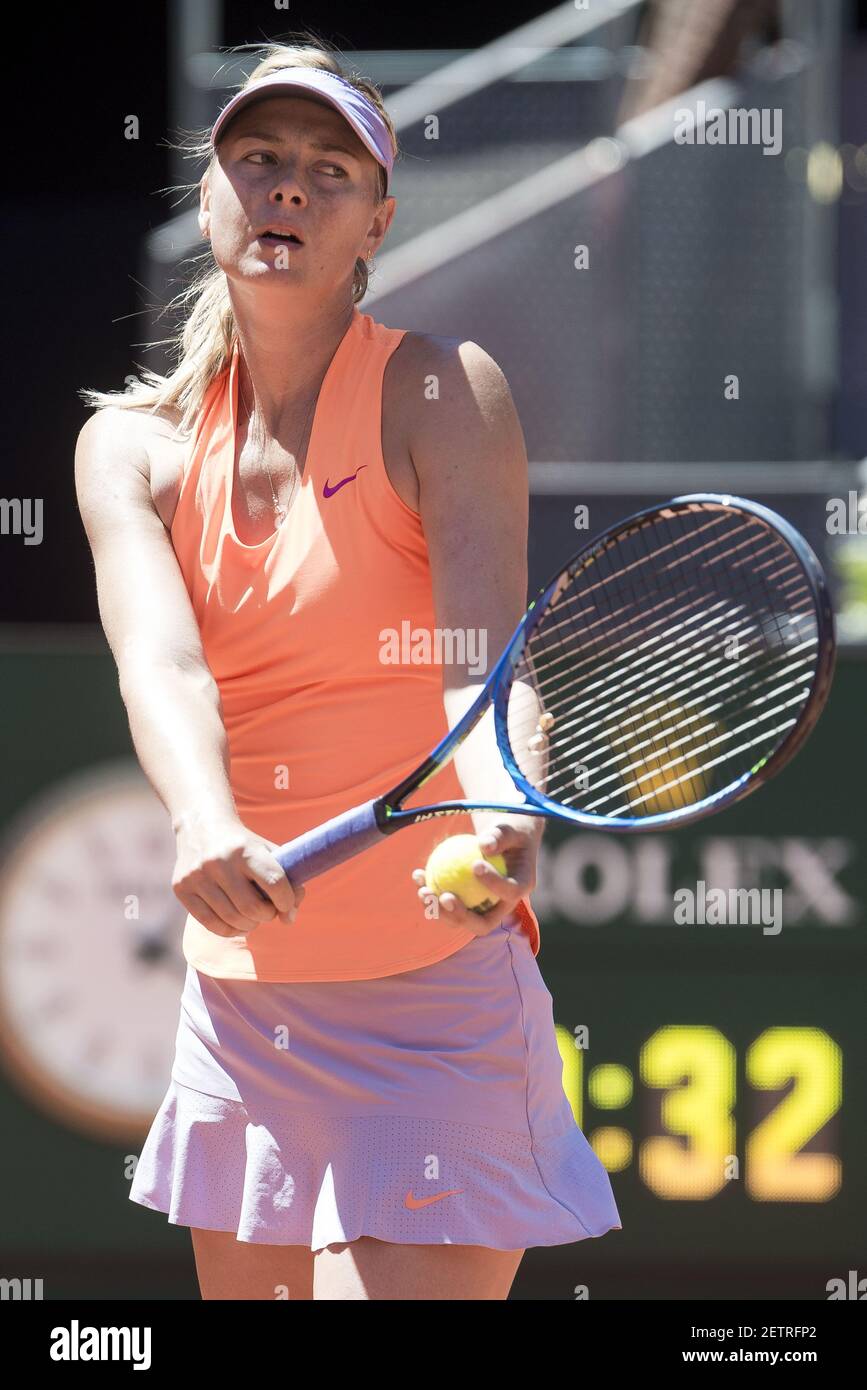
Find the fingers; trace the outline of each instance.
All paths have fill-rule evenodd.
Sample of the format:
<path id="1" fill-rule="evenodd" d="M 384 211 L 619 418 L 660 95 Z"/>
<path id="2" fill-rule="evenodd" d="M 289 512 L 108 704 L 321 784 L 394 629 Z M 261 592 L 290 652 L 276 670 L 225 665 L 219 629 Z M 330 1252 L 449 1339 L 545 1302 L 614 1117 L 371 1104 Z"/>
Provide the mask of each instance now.
<path id="1" fill-rule="evenodd" d="M 532 847 L 536 853 L 544 831 L 544 820 L 523 815 L 503 819 L 489 826 L 478 835 L 478 841 L 484 853 L 503 852 L 510 850 L 518 851 Z"/>
<path id="2" fill-rule="evenodd" d="M 180 868 L 172 885 L 176 895 L 188 912 L 210 930 L 225 936 L 249 932 L 262 923 L 278 921 L 288 924 L 294 920 L 305 893 L 303 885 L 296 887 L 290 882 L 277 859 L 260 843 L 246 841 L 227 848 L 220 845 L 204 852 L 198 862 Z"/>
<path id="3" fill-rule="evenodd" d="M 503 822 L 479 836 L 479 844 L 486 854 L 502 853 L 507 865 L 508 875 L 505 881 L 517 889 L 513 897 L 513 906 L 536 888 L 540 830 L 539 823 L 523 819 L 528 823 L 519 825 Z M 496 872 L 486 861 L 482 861 L 483 867 L 479 872 L 479 877 L 488 884 L 492 884 L 488 871 Z"/>
<path id="4" fill-rule="evenodd" d="M 307 891 L 303 884 L 295 884 L 285 872 L 276 856 L 281 847 L 278 843 L 264 839 L 262 843 L 273 853 L 269 856 L 253 857 L 249 858 L 249 868 L 255 875 L 254 887 L 273 902 L 278 916 L 292 921 Z"/>
<path id="5" fill-rule="evenodd" d="M 235 936 L 239 930 L 250 930 L 250 923 L 245 927 L 229 926 L 226 919 L 234 914 L 234 910 L 228 898 L 223 893 L 212 886 L 207 890 L 202 889 L 205 894 L 187 893 L 177 895 L 185 908 L 199 923 L 215 934 L 225 937 Z"/>
<path id="6" fill-rule="evenodd" d="M 480 859 L 473 865 L 473 875 L 488 889 L 488 896 L 501 900 L 511 909 L 520 899 L 526 890 L 519 878 L 514 875 L 510 866 L 510 873 L 506 876 L 501 875 L 493 866 Z"/>
<path id="7" fill-rule="evenodd" d="M 412 870 L 412 877 L 417 886 L 419 899 L 426 905 L 435 901 L 442 910 L 442 919 L 459 928 L 464 928 L 480 936 L 487 935 L 502 923 L 512 910 L 514 905 L 523 895 L 520 883 L 515 879 L 502 876 L 490 865 L 479 859 L 474 867 L 474 872 L 488 890 L 488 896 L 496 900 L 494 906 L 484 913 L 471 910 L 454 894 L 448 892 L 438 895 L 427 887 L 425 872 L 420 869 Z"/>
<path id="8" fill-rule="evenodd" d="M 245 867 L 247 872 L 252 878 L 250 885 L 257 899 L 264 898 L 272 910 L 266 915 L 261 915 L 259 920 L 272 920 L 275 916 L 285 922 L 293 922 L 306 891 L 302 884 L 295 886 L 287 876 L 276 857 L 263 851 L 248 855 Z"/>
<path id="9" fill-rule="evenodd" d="M 251 880 L 253 856 L 240 848 L 223 859 L 219 859 L 207 865 L 207 878 L 197 891 L 209 904 L 217 909 L 225 922 L 236 930 L 246 932 L 263 922 L 272 921 L 278 914 L 267 884 L 267 876 L 259 869 L 256 880 L 263 886 L 259 890 Z"/>
<path id="10" fill-rule="evenodd" d="M 249 901 L 240 884 L 226 886 L 211 880 L 201 884 L 197 893 L 187 892 L 178 895 L 185 909 L 203 925 L 220 935 L 229 936 L 242 932 L 247 933 L 263 922 L 279 920 L 287 925 L 295 920 L 297 908 L 304 896 L 304 889 L 300 888 L 290 909 L 277 911 L 275 904 L 256 884 L 247 881 L 246 885 L 251 891 L 253 906 L 245 910 L 241 905 Z"/>
<path id="11" fill-rule="evenodd" d="M 504 876 L 485 859 L 479 858 L 473 866 L 473 874 L 486 891 L 487 897 L 494 900 L 494 905 L 483 913 L 469 909 L 454 893 L 436 895 L 427 887 L 425 871 L 418 868 L 411 873 L 420 899 L 426 906 L 435 900 L 443 911 L 443 919 L 458 927 L 465 928 L 477 935 L 485 935 L 497 927 L 514 912 L 519 901 L 527 896 L 536 886 L 536 862 L 541 828 L 532 818 L 521 817 L 511 821 L 504 820 L 488 827 L 477 839 L 484 854 L 502 853 L 508 871 Z"/>

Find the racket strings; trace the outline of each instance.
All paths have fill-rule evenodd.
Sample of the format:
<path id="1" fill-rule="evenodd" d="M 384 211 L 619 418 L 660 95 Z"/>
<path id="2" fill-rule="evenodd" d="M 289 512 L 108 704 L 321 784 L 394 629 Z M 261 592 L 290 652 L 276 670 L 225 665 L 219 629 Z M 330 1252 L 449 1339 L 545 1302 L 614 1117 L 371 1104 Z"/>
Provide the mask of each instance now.
<path id="1" fill-rule="evenodd" d="M 580 613 L 571 612 L 560 623 L 548 624 L 545 629 L 546 638 L 558 642 L 568 630 L 574 632 L 576 624 L 581 624 L 584 635 L 584 646 L 593 635 L 593 627 L 601 628 L 604 639 L 610 643 L 620 630 L 627 630 L 634 614 L 634 596 L 617 610 L 610 607 L 600 613 L 598 603 L 585 603 L 589 593 L 583 590 L 580 595 L 570 595 L 570 601 L 584 603 L 584 609 Z M 792 562 L 778 573 L 779 587 L 785 587 L 782 583 L 782 573 L 791 574 L 788 583 L 798 585 L 799 593 L 807 604 L 811 602 L 809 589 L 804 583 L 802 570 Z M 657 609 L 670 608 L 669 616 L 677 616 L 678 609 L 671 610 L 671 606 L 679 604 L 679 612 L 695 612 L 694 602 L 684 602 L 685 594 L 666 594 L 657 601 Z M 731 586 L 727 597 L 718 601 L 718 606 L 731 605 Z M 613 618 L 622 614 L 627 614 L 627 620 L 620 624 L 613 624 Z M 649 626 L 658 627 L 664 620 L 664 616 Z M 592 666 L 593 656 L 587 658 L 584 666 Z M 695 613 L 695 621 L 699 620 L 700 614 Z M 596 590 L 603 585 L 593 585 Z"/>
<path id="2" fill-rule="evenodd" d="M 570 602 L 579 602 L 583 605 L 579 612 L 572 611 L 557 623 L 546 625 L 545 632 L 549 647 L 553 647 L 561 639 L 565 658 L 570 645 L 566 637 L 579 625 L 583 634 L 582 647 L 585 651 L 596 635 L 601 636 L 607 646 L 620 634 L 632 634 L 634 626 L 634 598 L 623 602 L 619 608 L 600 613 L 598 604 L 586 604 L 586 593 L 568 595 L 558 605 L 558 611 Z M 650 611 L 657 613 L 654 621 L 643 624 L 647 632 L 661 627 L 683 614 L 690 614 L 688 622 L 700 622 L 703 613 L 696 610 L 695 596 L 689 599 L 685 593 L 668 594 L 651 606 Z M 811 595 L 799 568 L 792 563 L 785 569 L 792 574 L 784 581 L 781 573 L 778 588 L 795 587 L 789 602 L 801 600 L 811 612 Z M 589 655 L 584 662 L 574 662 L 572 669 L 577 678 L 582 670 L 595 665 L 596 655 Z M 731 596 L 727 597 L 710 606 L 732 609 Z M 552 685 L 556 681 L 553 676 L 548 679 Z"/>
<path id="3" fill-rule="evenodd" d="M 727 659 L 724 655 L 708 661 L 707 650 L 700 650 L 684 659 L 671 679 L 664 681 L 659 677 L 669 675 L 673 669 L 670 661 L 657 661 L 654 665 L 639 672 L 635 671 L 616 688 L 620 693 L 630 688 L 629 692 L 644 699 L 646 691 L 648 698 L 662 694 L 683 694 L 685 707 L 701 701 L 696 691 L 718 679 L 717 667 L 721 667 Z M 603 723 L 615 692 L 610 689 L 601 698 L 598 692 L 594 698 L 578 705 L 571 720 L 567 719 L 559 725 L 561 737 L 568 731 L 578 742 L 582 742 Z M 800 657 L 799 661 L 790 660 L 784 669 L 776 674 L 786 676 L 798 665 L 812 667 L 812 651 L 816 646 L 816 638 L 807 641 L 791 651 L 790 658 Z M 752 672 L 748 671 L 726 683 L 722 687 L 732 690 L 738 685 L 752 679 Z M 730 633 L 739 643 L 739 654 L 748 654 L 756 648 L 756 643 L 741 641 L 739 633 Z M 710 673 L 688 685 L 684 684 L 692 675 L 691 666 L 700 664 L 700 669 Z M 578 715 L 588 705 L 598 717 L 589 723 L 582 723 Z M 642 683 L 635 683 L 640 676 L 647 677 Z M 645 722 L 645 728 L 653 727 L 653 721 Z M 644 713 L 652 713 L 656 707 L 652 707 Z"/>
<path id="4" fill-rule="evenodd" d="M 749 623 L 738 631 L 732 631 L 732 623 L 739 620 L 732 615 L 732 605 L 722 601 L 708 607 L 710 612 L 715 607 L 725 608 L 728 612 L 709 619 L 702 625 L 702 635 L 697 637 L 694 646 L 704 643 L 710 644 L 719 634 L 705 632 L 708 627 L 714 626 L 728 616 L 731 620 L 725 628 L 720 629 L 727 639 L 740 643 L 742 636 L 751 630 Z M 662 650 L 668 650 L 676 645 L 676 640 L 657 646 L 657 637 L 652 637 L 639 644 L 637 649 L 651 648 L 649 652 L 633 661 L 630 666 L 630 676 L 625 676 L 622 684 L 626 684 L 629 679 L 638 677 L 638 667 L 651 661 Z M 578 686 L 583 668 L 595 665 L 595 658 L 591 657 L 584 663 L 579 663 L 572 668 L 569 685 L 559 687 L 561 697 Z M 606 685 L 606 677 L 602 677 L 586 686 L 587 704 L 593 703 L 591 697 Z M 669 614 L 663 614 L 648 626 L 652 628 L 659 627 L 686 610 L 682 607 Z M 538 693 L 544 697 L 547 693 L 547 688 L 558 684 L 556 677 L 549 675 L 541 680 Z M 667 627 L 667 634 L 676 633 L 678 626 L 685 629 L 688 623 L 699 623 L 701 615 L 694 614 L 682 624 Z M 702 659 L 700 650 L 693 659 Z M 743 611 L 743 605 L 738 605 L 739 610 Z M 744 646 L 750 646 L 745 640 Z"/>
<path id="5" fill-rule="evenodd" d="M 688 657 L 676 679 L 664 681 L 660 689 L 668 695 L 668 704 L 655 719 L 647 719 L 647 710 L 642 710 L 642 727 L 636 730 L 634 717 L 627 717 L 627 727 L 632 737 L 628 739 L 628 760 L 621 760 L 620 770 L 621 790 L 629 792 L 629 802 L 615 808 L 607 808 L 611 814 L 640 808 L 646 802 L 661 802 L 661 809 L 671 809 L 675 792 L 684 792 L 692 798 L 704 790 L 703 779 L 695 777 L 696 755 L 702 755 L 704 767 L 721 762 L 731 749 L 710 760 L 709 751 L 737 736 L 757 721 L 778 718 L 782 711 L 778 704 L 720 734 L 713 724 L 692 719 L 693 726 L 685 738 L 678 734 L 686 722 L 676 717 L 672 723 L 670 709 L 677 713 L 683 701 L 691 701 L 692 697 L 683 693 L 696 686 L 694 680 L 686 684 L 685 677 L 689 677 L 689 665 L 701 663 L 704 670 L 723 664 L 721 659 L 709 662 L 700 648 L 706 643 L 706 634 L 701 634 L 694 645 L 700 646 L 696 656 Z M 606 790 L 619 781 L 615 775 L 604 778 L 595 776 L 595 785 L 608 782 Z M 657 663 L 657 670 L 666 677 L 671 675 L 671 663 Z M 735 681 L 721 682 L 731 691 L 744 680 L 735 677 Z M 743 631 L 735 631 L 735 635 L 743 656 Z M 598 797 L 587 809 L 597 809 L 604 801 Z M 652 738 L 638 737 L 651 731 Z M 739 742 L 738 751 L 745 749 L 743 742 Z M 749 744 L 761 741 L 761 734 Z M 712 711 L 717 714 L 721 702 Z M 778 694 L 778 688 L 774 688 L 774 696 Z"/>
<path id="6" fill-rule="evenodd" d="M 618 750 L 620 745 L 628 745 L 631 756 L 645 756 L 648 749 L 656 753 L 657 743 L 664 739 L 664 747 L 669 750 L 692 742 L 691 754 L 699 751 L 696 741 L 706 733 L 718 734 L 717 725 L 706 721 L 724 708 L 723 699 L 711 704 L 701 703 L 693 694 L 681 701 L 685 713 L 690 704 L 698 705 L 696 712 L 672 724 L 670 699 L 682 692 L 671 689 L 670 682 L 665 699 L 657 701 L 642 713 L 640 732 L 642 736 L 656 730 L 650 737 L 637 737 L 634 731 L 626 732 L 609 740 L 615 756 L 600 764 L 600 770 L 621 762 Z M 777 696 L 800 686 L 800 680 L 790 680 L 753 698 L 747 705 L 747 709 L 755 708 Z M 581 730 L 568 751 L 568 755 L 574 760 L 577 756 L 577 750 L 584 746 L 591 730 Z M 672 738 L 680 729 L 696 723 L 701 724 L 700 728 L 691 729 L 688 735 Z M 724 684 L 723 689 L 729 690 L 746 678 L 742 676 Z M 716 678 L 711 676 L 696 684 L 705 685 Z M 620 769 L 627 772 L 641 764 L 637 763 Z M 722 737 L 733 737 L 733 731 L 729 731 Z M 605 723 L 604 719 L 597 722 L 596 728 Z M 549 788 L 550 794 L 556 795 L 556 791 Z M 635 719 L 624 721 L 627 725 Z"/>
<path id="7" fill-rule="evenodd" d="M 689 716 L 684 719 L 674 720 L 674 730 L 678 730 L 678 738 L 671 738 L 671 729 L 666 739 L 667 751 L 671 752 L 671 748 L 683 748 L 688 740 L 682 737 L 682 732 L 688 723 L 696 723 L 696 727 L 688 731 L 695 746 L 695 740 L 710 729 L 704 724 L 700 723 L 696 716 Z M 646 734 L 661 726 L 663 720 L 660 716 L 660 702 L 658 701 L 648 709 L 643 710 L 642 733 Z M 653 745 L 653 739 L 647 738 L 634 738 L 635 720 L 633 716 L 631 720 L 632 726 L 632 753 L 641 752 L 644 757 L 648 748 Z M 663 760 L 657 755 L 653 762 L 657 769 L 666 770 L 675 765 L 674 759 L 668 758 Z M 678 691 L 678 686 L 669 680 L 665 688 L 669 691 Z M 635 778 L 636 783 L 641 784 L 649 778 L 650 774 L 645 773 L 645 777 L 640 775 Z M 732 687 L 737 684 L 742 684 L 738 677 L 735 681 L 727 682 Z M 614 746 L 626 740 L 621 737 L 621 739 L 613 739 Z M 682 781 L 682 777 L 670 778 L 672 783 Z M 678 756 L 678 764 L 684 762 L 684 756 Z M 656 713 L 656 717 L 647 717 L 647 714 Z M 626 771 L 637 765 L 627 765 Z M 622 686 L 629 682 L 621 682 Z M 658 668 L 661 663 L 656 663 Z M 742 637 L 741 631 L 738 636 Z"/>
<path id="8" fill-rule="evenodd" d="M 541 614 L 516 665 L 507 709 L 509 741 L 520 772 L 537 790 L 561 803 L 602 816 L 641 817 L 692 805 L 746 775 L 770 755 L 794 725 L 808 699 L 818 659 L 818 627 L 812 594 L 800 564 L 783 538 L 751 513 L 698 503 L 689 510 L 667 510 L 620 534 L 561 578 L 547 609 Z"/>

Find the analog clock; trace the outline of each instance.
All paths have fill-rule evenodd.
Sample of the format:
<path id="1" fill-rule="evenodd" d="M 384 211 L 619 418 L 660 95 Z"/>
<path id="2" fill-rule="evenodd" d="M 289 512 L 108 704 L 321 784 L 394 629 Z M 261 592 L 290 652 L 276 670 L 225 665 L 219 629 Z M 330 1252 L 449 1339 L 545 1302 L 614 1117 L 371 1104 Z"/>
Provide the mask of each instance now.
<path id="1" fill-rule="evenodd" d="M 0 1058 L 11 1079 L 32 1103 L 88 1134 L 120 1142 L 136 1138 L 146 1131 L 169 1083 L 185 968 L 181 945 L 185 911 L 170 887 L 176 851 L 169 816 L 136 762 L 123 759 L 56 784 L 6 830 L 0 863 Z"/>

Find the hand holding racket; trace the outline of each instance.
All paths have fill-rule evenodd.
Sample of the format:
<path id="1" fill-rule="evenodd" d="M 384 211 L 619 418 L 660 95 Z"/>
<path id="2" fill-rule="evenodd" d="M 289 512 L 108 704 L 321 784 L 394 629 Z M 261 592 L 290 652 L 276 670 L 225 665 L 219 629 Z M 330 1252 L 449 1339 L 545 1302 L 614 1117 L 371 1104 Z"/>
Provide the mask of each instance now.
<path id="1" fill-rule="evenodd" d="M 834 619 L 821 566 L 805 540 L 782 517 L 752 501 L 713 494 L 695 494 L 644 510 L 623 521 L 577 552 L 531 603 L 474 704 L 420 765 L 397 785 L 283 845 L 275 855 L 294 885 L 311 879 L 404 827 L 432 818 L 480 809 L 558 819 L 589 827 L 633 833 L 693 822 L 740 800 L 785 766 L 808 736 L 828 698 L 835 658 Z M 447 763 L 492 704 L 497 745 L 522 801 L 447 801 L 406 810 L 401 804 Z"/>

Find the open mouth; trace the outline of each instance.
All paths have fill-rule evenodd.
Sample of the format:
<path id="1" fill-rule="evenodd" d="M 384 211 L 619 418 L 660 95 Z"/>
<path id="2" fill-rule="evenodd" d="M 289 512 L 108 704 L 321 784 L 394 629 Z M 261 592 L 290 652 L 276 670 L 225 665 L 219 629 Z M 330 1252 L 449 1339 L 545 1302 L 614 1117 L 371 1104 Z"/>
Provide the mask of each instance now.
<path id="1" fill-rule="evenodd" d="M 270 230 L 260 235 L 259 240 L 264 241 L 286 242 L 298 245 L 303 244 L 297 236 L 293 233 L 287 233 Z"/>

